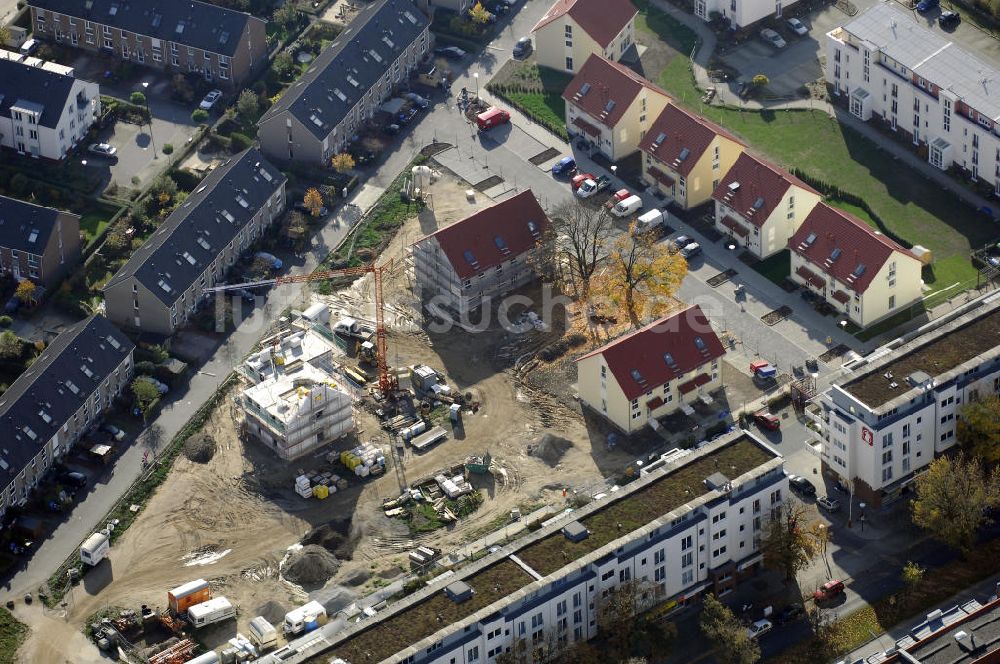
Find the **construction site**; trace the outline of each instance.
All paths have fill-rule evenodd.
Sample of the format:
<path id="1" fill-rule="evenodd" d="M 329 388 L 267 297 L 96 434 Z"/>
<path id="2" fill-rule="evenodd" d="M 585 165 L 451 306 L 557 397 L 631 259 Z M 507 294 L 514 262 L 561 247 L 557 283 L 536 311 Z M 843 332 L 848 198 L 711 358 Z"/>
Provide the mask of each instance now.
<path id="1" fill-rule="evenodd" d="M 135 661 L 178 664 L 210 649 L 224 654 L 222 661 L 248 660 L 335 614 L 348 619 L 378 611 L 414 577 L 438 574 L 548 518 L 603 492 L 639 470 L 634 461 L 664 442 L 652 431 L 622 438 L 607 421 L 581 409 L 573 398 L 573 358 L 621 333 L 611 325 L 590 328 L 562 310 L 554 321 L 541 322 L 529 306 L 512 312 L 517 330 L 494 325 L 471 332 L 455 324 L 446 331 L 431 331 L 413 288 L 412 243 L 496 203 L 449 173 L 434 172 L 424 183 L 427 205 L 406 221 L 371 266 L 272 281 L 295 294 L 295 303 L 237 368 L 237 377 L 200 432 L 187 441 L 165 482 L 144 506 L 134 524 L 67 595 L 62 616 L 75 628 L 86 631 L 102 649 L 119 650 Z M 63 643 L 31 638 L 24 648 L 25 661 L 61 661 Z M 198 604 L 177 602 L 177 594 L 195 587 Z M 518 291 L 540 302 L 540 288 L 536 283 Z M 334 287 L 321 296 L 316 286 L 320 278 Z"/>

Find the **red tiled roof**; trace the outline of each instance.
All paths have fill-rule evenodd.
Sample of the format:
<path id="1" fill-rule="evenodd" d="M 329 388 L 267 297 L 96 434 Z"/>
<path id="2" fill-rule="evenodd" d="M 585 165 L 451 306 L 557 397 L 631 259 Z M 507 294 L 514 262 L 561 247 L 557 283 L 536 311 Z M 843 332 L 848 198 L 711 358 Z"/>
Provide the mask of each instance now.
<path id="1" fill-rule="evenodd" d="M 631 400 L 725 354 L 722 344 L 712 329 L 707 318 L 698 305 L 694 305 L 684 310 L 661 319 L 641 329 L 619 338 L 577 359 L 578 361 L 601 355 L 627 398 Z M 670 356 L 673 364 L 668 364 L 666 355 Z M 701 340 L 700 348 L 697 339 Z"/>
<path id="2" fill-rule="evenodd" d="M 639 144 L 641 150 L 651 155 L 674 171 L 683 176 L 687 176 L 718 135 L 742 145 L 743 143 L 723 128 L 670 102 L 658 117 Z M 680 158 L 684 150 L 688 151 L 683 159 Z"/>
<path id="3" fill-rule="evenodd" d="M 686 394 L 711 381 L 711 377 L 707 374 L 703 373 L 696 376 L 692 379 L 678 386 L 678 391 L 682 394 Z"/>
<path id="4" fill-rule="evenodd" d="M 466 279 L 511 259 L 533 248 L 549 224 L 547 217 L 531 191 L 527 190 L 511 198 L 484 209 L 458 222 L 439 230 L 416 243 L 424 242 L 432 237 L 436 239 L 458 276 Z M 529 221 L 536 225 L 534 234 L 529 227 Z"/>
<path id="5" fill-rule="evenodd" d="M 627 67 L 592 53 L 577 74 L 567 86 L 562 95 L 564 99 L 608 127 L 614 127 L 644 88 L 648 89 L 668 98 L 667 93 Z"/>
<path id="6" fill-rule="evenodd" d="M 671 177 L 663 171 L 654 166 L 650 166 L 647 170 L 648 175 L 666 186 L 670 187 L 675 184 L 675 179 Z"/>
<path id="7" fill-rule="evenodd" d="M 826 282 L 824 279 L 805 266 L 799 266 L 795 273 L 817 288 L 825 288 Z"/>
<path id="8" fill-rule="evenodd" d="M 739 157 L 720 183 L 713 194 L 714 199 L 730 207 L 750 223 L 761 227 L 792 185 L 813 193 L 818 194 L 813 188 L 787 172 L 744 151 Z M 740 185 L 734 189 L 729 188 L 736 183 Z M 760 205 L 755 207 L 759 199 Z"/>
<path id="9" fill-rule="evenodd" d="M 832 295 L 831 297 L 842 304 L 846 304 L 852 298 L 849 294 L 842 290 L 837 289 Z"/>
<path id="10" fill-rule="evenodd" d="M 833 277 L 856 292 L 865 292 L 876 275 L 896 251 L 914 260 L 918 260 L 911 253 L 882 234 L 877 233 L 866 224 L 852 215 L 821 202 L 812 211 L 789 241 L 788 246 L 791 250 L 806 259 L 822 273 Z"/>
<path id="11" fill-rule="evenodd" d="M 598 137 L 600 134 L 600 129 L 587 122 L 581 117 L 578 116 L 574 119 L 572 124 L 591 136 Z"/>
<path id="12" fill-rule="evenodd" d="M 539 22 L 530 31 L 535 32 L 564 15 L 568 13 L 583 30 L 602 46 L 606 48 L 617 35 L 631 22 L 638 12 L 629 0 L 556 0 Z"/>
<path id="13" fill-rule="evenodd" d="M 737 220 L 731 216 L 727 215 L 722 219 L 720 223 L 727 228 L 728 228 L 741 237 L 745 237 L 749 235 L 749 229 Z"/>

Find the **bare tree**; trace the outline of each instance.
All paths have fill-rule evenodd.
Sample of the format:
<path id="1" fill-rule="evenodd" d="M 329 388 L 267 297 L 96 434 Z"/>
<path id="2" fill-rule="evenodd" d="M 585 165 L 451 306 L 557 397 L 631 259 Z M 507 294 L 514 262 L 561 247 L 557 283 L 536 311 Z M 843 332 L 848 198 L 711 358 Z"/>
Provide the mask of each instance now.
<path id="1" fill-rule="evenodd" d="M 599 262 L 605 253 L 606 245 L 614 230 L 612 217 L 604 207 L 593 208 L 574 201 L 567 201 L 556 206 L 550 216 L 552 230 L 556 237 L 561 253 L 569 263 L 572 281 L 579 286 L 577 293 L 585 298 L 588 293 L 590 278 L 594 273 Z"/>

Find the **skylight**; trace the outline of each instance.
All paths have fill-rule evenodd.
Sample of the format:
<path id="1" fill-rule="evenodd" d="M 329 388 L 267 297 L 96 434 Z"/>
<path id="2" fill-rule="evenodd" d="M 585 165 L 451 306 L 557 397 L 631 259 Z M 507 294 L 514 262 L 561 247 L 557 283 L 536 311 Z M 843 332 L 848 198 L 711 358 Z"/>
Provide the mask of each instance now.
<path id="1" fill-rule="evenodd" d="M 93 378 L 93 373 L 86 364 L 82 364 L 80 368 L 81 372 L 89 378 Z"/>
<path id="2" fill-rule="evenodd" d="M 246 209 L 250 206 L 248 202 L 241 194 L 237 194 L 236 199 L 237 203 L 242 207 Z"/>
<path id="3" fill-rule="evenodd" d="M 179 34 L 183 33 L 184 29 L 185 29 L 185 25 L 184 21 L 179 21 L 176 27 L 175 31 Z"/>
<path id="4" fill-rule="evenodd" d="M 674 358 L 671 353 L 664 353 L 663 358 L 665 362 L 669 367 L 674 368 L 676 367 L 676 362 Z"/>
<path id="5" fill-rule="evenodd" d="M 29 426 L 25 425 L 22 429 L 27 436 L 32 440 L 37 440 L 37 435 Z"/>
<path id="6" fill-rule="evenodd" d="M 678 158 L 679 162 L 684 160 L 689 156 L 690 152 L 691 151 L 687 148 L 683 148 L 679 154 Z"/>
<path id="7" fill-rule="evenodd" d="M 763 197 L 758 197 L 755 201 L 753 205 L 753 210 L 758 210 L 762 208 L 764 204 L 764 200 Z"/>
<path id="8" fill-rule="evenodd" d="M 605 113 L 609 113 L 615 108 L 616 102 L 613 100 L 609 100 L 606 105 L 605 108 Z"/>
<path id="9" fill-rule="evenodd" d="M 165 292 L 169 294 L 171 291 L 171 287 L 162 279 L 158 281 L 158 286 Z"/>
<path id="10" fill-rule="evenodd" d="M 698 350 L 703 351 L 707 349 L 706 343 L 704 341 L 702 337 L 699 336 L 694 338 L 694 343 Z"/>
<path id="11" fill-rule="evenodd" d="M 417 21 L 417 20 L 413 14 L 408 11 L 404 11 L 404 15 L 411 23 L 415 25 Z"/>
<path id="12" fill-rule="evenodd" d="M 533 221 L 529 220 L 527 224 L 529 231 L 533 236 L 537 236 L 539 233 L 539 229 L 537 224 Z"/>
<path id="13" fill-rule="evenodd" d="M 834 249 L 833 250 L 830 255 L 829 259 L 830 261 L 834 261 L 838 259 L 842 253 L 842 251 L 839 247 Z"/>
<path id="14" fill-rule="evenodd" d="M 120 6 L 116 3 L 112 3 L 110 6 L 108 11 L 109 15 L 114 16 L 117 14 L 119 7 Z"/>
<path id="15" fill-rule="evenodd" d="M 72 381 L 67 379 L 65 382 L 66 387 L 75 394 L 79 394 L 80 390 Z"/>
<path id="16" fill-rule="evenodd" d="M 478 262 L 475 256 L 471 250 L 465 250 L 463 253 L 464 258 L 468 263 L 474 267 L 478 267 Z"/>
<path id="17" fill-rule="evenodd" d="M 654 141 L 654 146 L 658 146 L 666 140 L 667 136 L 665 132 L 660 132 Z"/>
<path id="18" fill-rule="evenodd" d="M 810 233 L 804 241 L 805 246 L 810 246 L 816 241 L 817 237 L 816 233 Z"/>
<path id="19" fill-rule="evenodd" d="M 222 216 L 227 219 L 230 223 L 234 223 L 235 222 L 235 218 L 234 217 L 229 211 L 225 209 L 221 211 Z"/>
<path id="20" fill-rule="evenodd" d="M 158 13 L 154 13 L 152 20 L 152 26 L 155 27 L 159 27 L 160 24 L 162 20 L 162 14 Z"/>
<path id="21" fill-rule="evenodd" d="M 581 97 L 586 95 L 590 91 L 591 87 L 591 83 L 583 83 L 578 93 Z"/>
<path id="22" fill-rule="evenodd" d="M 642 376 L 641 372 L 637 369 L 631 369 L 630 372 L 631 377 L 637 382 L 641 384 L 646 382 L 645 378 Z"/>
<path id="23" fill-rule="evenodd" d="M 495 244 L 499 250 L 503 253 L 508 253 L 509 249 L 506 243 L 502 237 L 498 235 L 494 239 Z"/>
<path id="24" fill-rule="evenodd" d="M 29 243 L 36 243 L 39 233 L 39 229 L 32 229 L 29 235 L 28 240 Z"/>
<path id="25" fill-rule="evenodd" d="M 369 49 L 369 53 L 376 62 L 381 63 L 382 61 L 382 57 L 373 49 Z"/>
<path id="26" fill-rule="evenodd" d="M 191 265 L 195 265 L 196 261 L 195 259 L 189 252 L 185 251 L 183 254 L 183 258 Z"/>
<path id="27" fill-rule="evenodd" d="M 111 346 L 116 350 L 120 350 L 121 346 L 120 342 L 114 337 L 109 335 L 105 338 Z"/>
<path id="28" fill-rule="evenodd" d="M 219 39 L 219 43 L 222 44 L 226 44 L 228 41 L 230 34 L 228 31 L 223 31 L 220 35 Z"/>
<path id="29" fill-rule="evenodd" d="M 857 278 L 862 276 L 866 269 L 866 265 L 860 262 L 856 267 L 852 273 L 853 276 Z"/>
<path id="30" fill-rule="evenodd" d="M 211 251 L 211 247 L 207 241 L 204 238 L 200 237 L 195 241 L 203 248 L 208 251 Z"/>

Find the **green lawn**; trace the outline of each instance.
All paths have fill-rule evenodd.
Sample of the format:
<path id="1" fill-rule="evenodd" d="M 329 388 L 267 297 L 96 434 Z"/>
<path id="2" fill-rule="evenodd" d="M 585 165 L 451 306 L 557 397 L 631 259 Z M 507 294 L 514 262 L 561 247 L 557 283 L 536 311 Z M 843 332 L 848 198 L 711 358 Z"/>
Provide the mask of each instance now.
<path id="1" fill-rule="evenodd" d="M 110 215 L 99 213 L 88 213 L 81 216 L 80 229 L 85 238 L 85 244 L 89 245 L 92 242 L 102 233 L 109 223 Z"/>
<path id="2" fill-rule="evenodd" d="M 501 97 L 536 122 L 567 141 L 568 135 L 565 126 L 565 103 L 561 95 L 572 78 L 569 74 L 527 63 L 510 60 L 486 86 L 490 92 Z"/>
<path id="3" fill-rule="evenodd" d="M 17 659 L 17 651 L 27 636 L 28 632 L 28 627 L 19 621 L 6 608 L 0 608 L 0 664 L 13 664 Z"/>
<path id="4" fill-rule="evenodd" d="M 675 19 L 649 7 L 639 24 L 679 51 L 659 75 L 658 83 L 682 103 L 739 135 L 754 149 L 785 168 L 798 168 L 815 178 L 835 185 L 864 199 L 890 230 L 913 244 L 922 245 L 932 250 L 936 263 L 934 283 L 945 286 L 958 281 L 974 281 L 976 273 L 968 258 L 971 246 L 980 246 L 996 238 L 996 229 L 982 220 L 973 209 L 950 193 L 933 186 L 911 170 L 902 168 L 875 144 L 820 111 L 757 111 L 726 107 L 713 107 L 700 104 L 701 91 L 696 88 L 687 55 L 696 36 Z M 861 210 L 836 203 L 855 214 Z M 868 223 L 873 221 L 864 214 L 860 217 Z"/>
<path id="5" fill-rule="evenodd" d="M 777 285 L 782 285 L 790 273 L 790 251 L 785 249 L 753 265 L 753 269 Z"/>

